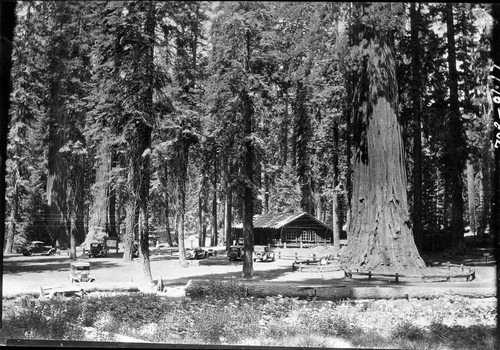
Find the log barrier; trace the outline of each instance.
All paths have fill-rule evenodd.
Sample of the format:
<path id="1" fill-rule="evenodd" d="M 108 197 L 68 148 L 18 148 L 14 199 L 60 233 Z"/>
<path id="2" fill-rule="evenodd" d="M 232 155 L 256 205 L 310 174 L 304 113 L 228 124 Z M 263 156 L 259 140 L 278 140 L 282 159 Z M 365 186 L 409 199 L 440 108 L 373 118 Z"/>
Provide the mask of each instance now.
<path id="1" fill-rule="evenodd" d="M 292 297 L 302 299 L 330 300 L 363 299 L 407 299 L 411 298 L 424 299 L 431 299 L 451 295 L 475 298 L 479 298 L 496 297 L 496 287 L 473 287 L 475 288 L 457 287 L 401 286 L 379 286 L 357 287 L 342 285 L 313 285 L 307 286 L 290 283 L 268 282 L 255 282 L 249 281 L 244 283 L 240 282 L 245 288 L 247 297 L 274 297 L 278 296 L 285 297 Z M 191 291 L 195 288 L 199 291 L 205 289 L 208 294 L 208 280 L 190 280 L 185 287 L 186 296 L 189 296 Z"/>

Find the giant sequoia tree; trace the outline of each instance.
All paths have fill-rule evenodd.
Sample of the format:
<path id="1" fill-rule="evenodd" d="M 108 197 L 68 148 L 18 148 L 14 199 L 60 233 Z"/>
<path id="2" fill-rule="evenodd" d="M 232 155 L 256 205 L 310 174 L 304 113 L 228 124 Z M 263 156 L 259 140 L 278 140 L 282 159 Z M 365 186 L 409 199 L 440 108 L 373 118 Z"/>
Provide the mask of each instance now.
<path id="1" fill-rule="evenodd" d="M 400 127 L 397 116 L 398 107 L 397 82 L 395 78 L 395 65 L 391 32 L 394 24 L 391 20 L 395 14 L 391 12 L 398 9 L 396 5 L 374 4 L 357 4 L 355 20 L 355 30 L 359 38 L 359 73 L 354 96 L 355 139 L 356 151 L 354 162 L 352 205 L 352 218 L 348 233 L 348 244 L 341 257 L 341 263 L 348 268 L 368 270 L 385 268 L 398 269 L 415 267 L 420 268 L 425 266 L 417 250 L 409 224 L 409 216 L 406 191 L 405 159 Z"/>

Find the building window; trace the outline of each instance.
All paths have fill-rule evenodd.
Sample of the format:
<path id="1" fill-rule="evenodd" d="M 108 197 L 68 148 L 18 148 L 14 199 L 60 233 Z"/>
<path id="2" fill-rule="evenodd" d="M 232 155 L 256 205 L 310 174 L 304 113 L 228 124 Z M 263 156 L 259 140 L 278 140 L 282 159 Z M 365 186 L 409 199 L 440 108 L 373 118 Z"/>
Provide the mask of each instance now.
<path id="1" fill-rule="evenodd" d="M 286 236 L 285 236 L 287 244 L 288 243 L 295 243 L 299 242 L 299 233 L 296 231 L 286 231 Z"/>
<path id="2" fill-rule="evenodd" d="M 304 230 L 301 235 L 301 241 L 304 242 L 315 242 L 316 240 L 316 233 L 315 231 L 307 230 L 308 231 Z"/>

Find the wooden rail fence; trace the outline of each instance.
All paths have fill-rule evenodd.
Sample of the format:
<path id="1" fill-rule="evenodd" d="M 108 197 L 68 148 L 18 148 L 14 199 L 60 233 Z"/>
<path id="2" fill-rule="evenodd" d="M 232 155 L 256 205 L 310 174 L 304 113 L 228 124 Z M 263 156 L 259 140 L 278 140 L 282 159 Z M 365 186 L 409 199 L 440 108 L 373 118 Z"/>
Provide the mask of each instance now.
<path id="1" fill-rule="evenodd" d="M 349 278 L 353 278 L 353 276 L 368 276 L 369 281 L 373 278 L 379 278 L 381 277 L 393 279 L 396 283 L 400 282 L 400 279 L 422 279 L 445 278 L 446 281 L 450 281 L 452 277 L 453 278 L 465 278 L 467 282 L 475 279 L 475 270 L 471 267 L 464 266 L 463 264 L 453 264 L 447 261 L 446 267 L 450 272 L 445 274 L 420 275 L 410 274 L 400 274 L 396 272 L 395 274 L 380 273 L 369 271 L 364 271 L 360 272 L 358 271 L 344 270 L 345 276 Z M 452 273 L 451 270 L 451 267 L 457 267 L 461 269 L 460 273 Z"/>

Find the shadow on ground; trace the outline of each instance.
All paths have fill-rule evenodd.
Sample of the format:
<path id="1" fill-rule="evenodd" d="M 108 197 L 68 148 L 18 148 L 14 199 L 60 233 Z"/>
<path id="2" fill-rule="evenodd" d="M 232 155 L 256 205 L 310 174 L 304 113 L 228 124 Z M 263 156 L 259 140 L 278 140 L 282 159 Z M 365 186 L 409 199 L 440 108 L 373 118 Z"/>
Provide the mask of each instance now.
<path id="1" fill-rule="evenodd" d="M 39 256 L 36 255 L 27 257 L 11 256 L 4 257 L 3 268 L 3 274 L 8 275 L 12 274 L 15 275 L 27 273 L 41 273 L 57 271 L 68 271 L 72 260 L 67 256 Z M 90 259 L 84 255 L 79 256 L 78 260 L 83 261 L 87 260 L 91 262 L 92 269 L 116 267 L 121 265 L 122 254 L 116 254 L 116 258 L 120 261 L 113 262 L 108 260 Z"/>

